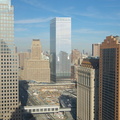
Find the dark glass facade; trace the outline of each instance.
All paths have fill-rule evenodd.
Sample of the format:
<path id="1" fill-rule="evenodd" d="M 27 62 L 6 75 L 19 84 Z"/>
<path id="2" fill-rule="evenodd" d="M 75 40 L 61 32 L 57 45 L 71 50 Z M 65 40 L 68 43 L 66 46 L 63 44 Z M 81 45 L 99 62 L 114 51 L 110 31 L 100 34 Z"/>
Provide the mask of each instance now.
<path id="1" fill-rule="evenodd" d="M 102 63 L 103 66 L 102 71 L 103 69 L 102 76 L 102 120 L 114 120 L 115 108 L 115 73 L 116 57 L 116 50 L 115 48 L 111 48 L 109 49 L 103 49 L 102 52 L 102 58 L 103 56 Z"/>

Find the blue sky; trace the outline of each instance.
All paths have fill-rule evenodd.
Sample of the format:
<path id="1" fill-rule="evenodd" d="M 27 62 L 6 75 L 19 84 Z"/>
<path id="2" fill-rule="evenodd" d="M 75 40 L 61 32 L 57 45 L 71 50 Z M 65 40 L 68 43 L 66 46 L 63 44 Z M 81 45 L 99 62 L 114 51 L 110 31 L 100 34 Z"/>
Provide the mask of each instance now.
<path id="1" fill-rule="evenodd" d="M 105 36 L 114 35 L 120 35 L 120 1 L 118 0 L 12 0 L 12 5 L 14 5 L 15 11 L 15 43 L 18 48 L 19 51 L 25 51 L 31 47 L 31 41 L 36 38 L 41 40 L 43 50 L 49 50 L 49 32 L 50 20 L 55 17 L 71 17 L 72 19 L 72 49 L 77 48 L 75 49 L 79 49 L 82 53 L 83 48 L 86 52 L 91 52 L 91 47 L 92 43 L 101 43 L 107 37 Z"/>

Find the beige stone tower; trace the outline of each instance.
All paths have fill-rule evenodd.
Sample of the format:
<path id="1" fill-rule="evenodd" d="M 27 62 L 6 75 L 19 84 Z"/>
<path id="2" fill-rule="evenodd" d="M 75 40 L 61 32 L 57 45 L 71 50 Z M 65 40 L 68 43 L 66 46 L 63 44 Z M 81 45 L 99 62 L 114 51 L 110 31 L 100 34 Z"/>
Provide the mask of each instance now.
<path id="1" fill-rule="evenodd" d="M 22 78 L 22 80 L 33 80 L 37 82 L 50 82 L 50 72 L 49 61 L 47 60 L 42 59 L 41 52 L 42 51 L 41 48 L 40 40 L 38 39 L 33 39 L 32 43 L 31 52 L 31 58 L 27 59 L 24 60 L 24 65 L 20 78 Z"/>
<path id="2" fill-rule="evenodd" d="M 78 74 L 77 87 L 77 120 L 98 120 L 98 86 L 99 72 L 98 68 L 99 64 L 99 60 L 97 59 L 93 59 L 94 58 L 90 59 L 84 59 L 81 65 L 76 69 L 78 69 L 78 73 L 76 74 Z"/>
<path id="3" fill-rule="evenodd" d="M 32 43 L 31 52 L 31 59 L 39 59 L 40 61 L 41 57 L 41 47 L 40 40 L 38 39 L 33 39 Z"/>

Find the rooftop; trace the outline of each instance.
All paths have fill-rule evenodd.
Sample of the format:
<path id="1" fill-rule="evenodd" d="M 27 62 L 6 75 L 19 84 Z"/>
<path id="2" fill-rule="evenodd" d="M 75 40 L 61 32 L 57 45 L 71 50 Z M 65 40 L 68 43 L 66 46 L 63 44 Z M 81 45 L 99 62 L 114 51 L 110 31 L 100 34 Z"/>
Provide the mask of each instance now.
<path id="1" fill-rule="evenodd" d="M 88 59 L 84 59 L 82 62 L 81 66 L 95 69 L 98 69 L 99 65 L 99 59 L 92 59 L 94 58 L 90 59 L 86 58 Z"/>

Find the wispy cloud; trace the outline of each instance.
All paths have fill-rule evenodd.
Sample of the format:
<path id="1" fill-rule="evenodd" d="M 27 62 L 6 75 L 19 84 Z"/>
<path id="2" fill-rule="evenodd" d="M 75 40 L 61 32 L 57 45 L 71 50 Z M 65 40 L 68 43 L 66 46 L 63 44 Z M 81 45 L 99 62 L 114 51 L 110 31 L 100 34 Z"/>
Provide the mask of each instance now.
<path id="1" fill-rule="evenodd" d="M 56 13 L 61 15 L 70 16 L 71 14 L 70 15 L 71 11 L 72 10 L 75 8 L 73 6 L 65 7 L 67 8 L 62 8 L 62 11 L 61 9 L 59 10 L 56 9 L 45 4 L 43 4 L 38 0 L 21 0 L 24 2 L 35 7 L 43 9 L 50 12 Z"/>
<path id="2" fill-rule="evenodd" d="M 101 31 L 90 29 L 83 28 L 81 29 L 72 31 L 75 33 L 88 34 L 108 34 L 110 32 L 108 31 Z"/>
<path id="3" fill-rule="evenodd" d="M 111 22 L 106 22 L 102 23 L 103 22 L 99 23 L 95 23 L 98 25 L 100 25 L 104 26 L 102 25 L 106 26 L 104 25 L 109 26 L 118 26 L 116 27 L 120 26 L 120 23 L 116 22 L 117 23 Z"/>
<path id="4" fill-rule="evenodd" d="M 26 28 L 15 28 L 15 32 L 24 31 L 28 31 L 28 29 Z"/>
<path id="5" fill-rule="evenodd" d="M 57 13 L 59 13 L 61 12 L 56 10 L 52 8 L 50 8 L 50 7 L 43 4 L 38 0 L 21 0 L 28 4 L 32 5 L 32 6 L 41 8 L 46 10 L 49 11 Z"/>
<path id="6" fill-rule="evenodd" d="M 95 17 L 97 15 L 93 13 L 87 13 L 89 12 L 84 13 L 86 12 L 82 13 L 84 12 L 80 13 L 81 12 L 77 13 L 79 12 L 74 12 L 70 14 L 81 16 L 90 17 Z"/>
<path id="7" fill-rule="evenodd" d="M 98 19 L 109 19 L 113 20 L 120 19 L 120 16 L 118 19 L 117 13 L 115 16 L 115 13 L 107 14 L 104 13 L 104 14 L 99 11 L 94 7 L 88 6 L 90 7 L 86 7 L 84 11 L 80 12 L 76 11 L 75 7 L 74 6 L 70 6 L 65 8 L 63 8 L 59 10 L 50 6 L 47 4 L 47 5 L 42 3 L 42 2 L 39 1 L 41 0 L 20 0 L 26 3 L 35 7 L 43 9 L 50 12 L 57 13 L 59 16 L 59 14 L 61 15 L 75 17 L 83 16 L 86 17 Z M 110 1 L 116 1 L 114 0 L 107 0 Z"/>
<path id="8" fill-rule="evenodd" d="M 53 17 L 49 17 L 47 18 L 41 18 L 29 19 L 21 20 L 17 20 L 16 19 L 15 24 L 24 24 L 37 23 L 47 22 L 51 20 L 52 18 Z"/>

